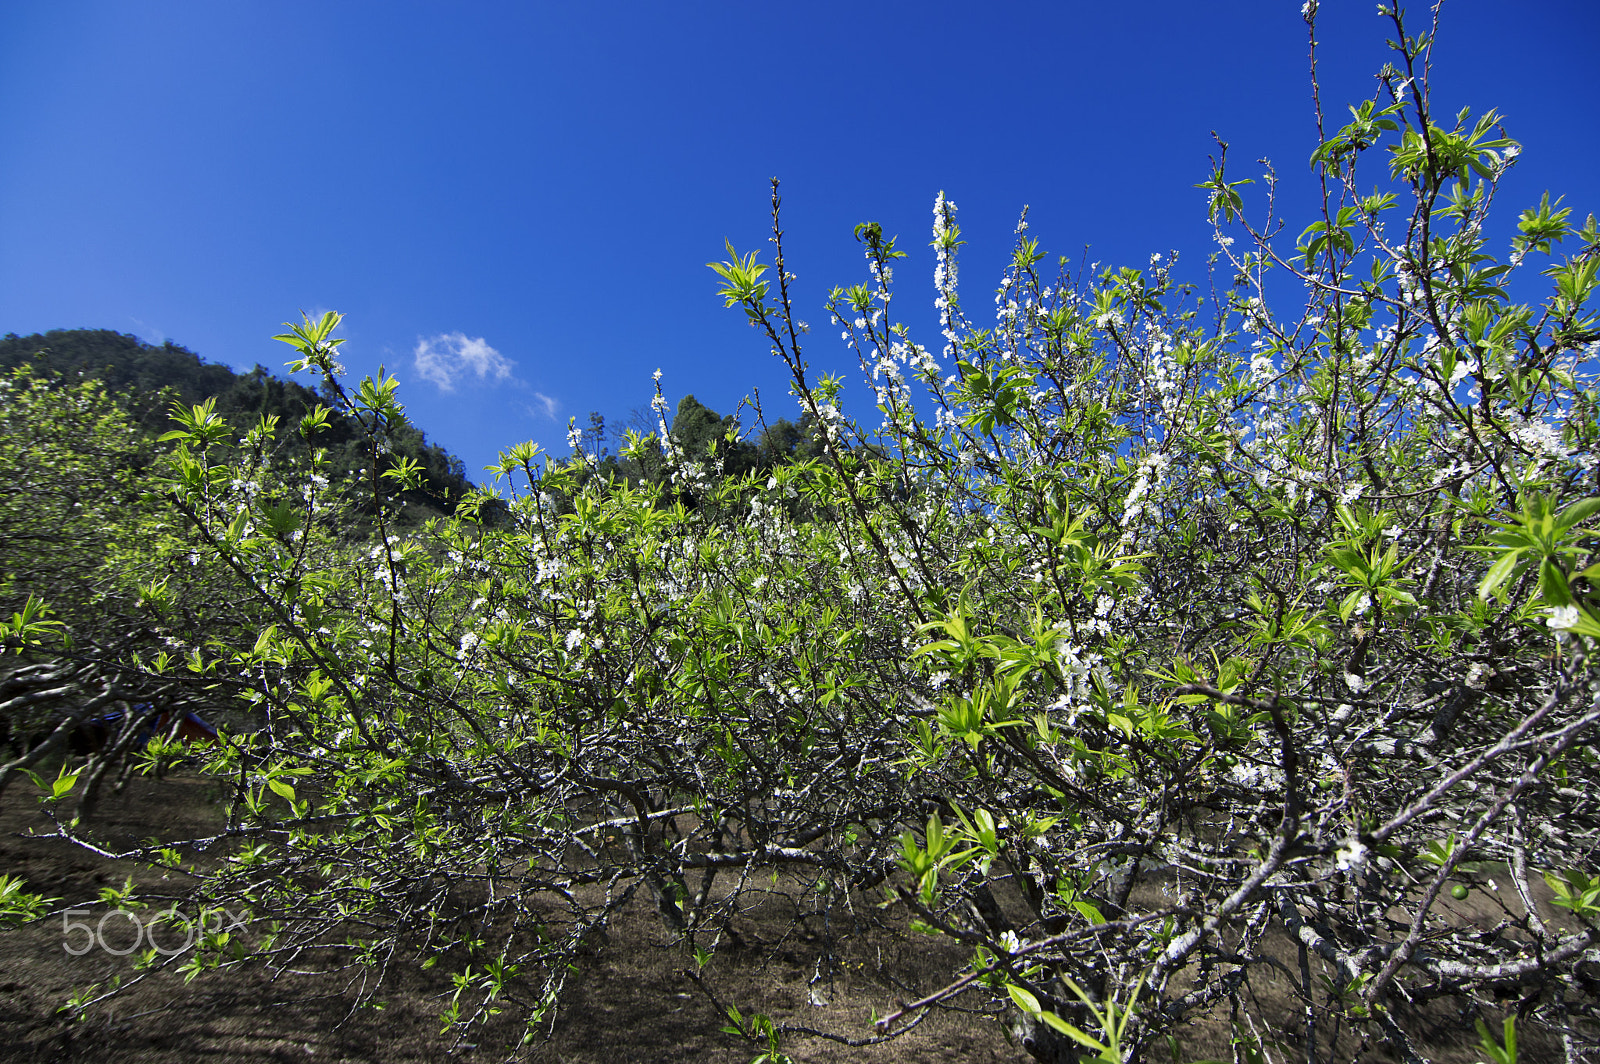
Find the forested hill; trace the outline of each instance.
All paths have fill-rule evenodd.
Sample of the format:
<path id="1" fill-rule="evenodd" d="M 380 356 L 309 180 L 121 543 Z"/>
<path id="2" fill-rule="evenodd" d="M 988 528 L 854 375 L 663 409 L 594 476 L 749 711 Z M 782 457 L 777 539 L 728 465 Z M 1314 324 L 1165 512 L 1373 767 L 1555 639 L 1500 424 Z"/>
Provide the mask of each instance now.
<path id="1" fill-rule="evenodd" d="M 9 372 L 26 363 L 46 375 L 70 379 L 89 376 L 104 382 L 146 430 L 165 431 L 172 400 L 191 406 L 215 398 L 217 411 L 242 431 L 252 427 L 263 413 L 281 417 L 280 439 L 290 448 L 304 446 L 292 429 L 302 415 L 325 399 L 318 392 L 294 381 L 281 379 L 259 364 L 243 375 L 224 365 L 207 362 L 197 354 L 170 341 L 156 347 L 133 336 L 102 329 L 76 329 L 21 336 L 11 332 L 0 339 L 0 371 Z M 423 431 L 407 426 L 391 434 L 392 456 L 412 458 L 424 468 L 423 486 L 408 500 L 422 507 L 448 513 L 471 486 L 460 459 L 427 440 Z M 319 442 L 328 449 L 334 472 L 345 475 L 370 464 L 361 433 L 351 421 L 336 415 Z"/>

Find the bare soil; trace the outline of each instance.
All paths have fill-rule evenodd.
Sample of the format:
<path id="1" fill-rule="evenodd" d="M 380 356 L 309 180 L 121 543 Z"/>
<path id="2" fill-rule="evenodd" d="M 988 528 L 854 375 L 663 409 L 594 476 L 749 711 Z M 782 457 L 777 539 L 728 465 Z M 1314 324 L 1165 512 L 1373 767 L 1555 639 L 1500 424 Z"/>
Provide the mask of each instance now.
<path id="1" fill-rule="evenodd" d="M 508 1017 L 477 1030 L 477 1044 L 454 1044 L 440 1036 L 440 1015 L 453 989 L 445 965 L 425 971 L 417 956 L 395 963 L 377 997 L 382 1007 L 352 1007 L 358 996 L 348 977 L 281 976 L 250 966 L 206 974 L 186 985 L 176 974 L 155 974 L 76 1022 L 59 1012 L 67 999 L 87 986 L 136 975 L 133 960 L 94 949 L 73 957 L 59 914 L 0 935 L 0 1061 L 190 1064 L 213 1062 L 503 1061 L 518 1031 Z M 823 947 L 815 926 L 795 919 L 796 903 L 779 888 L 738 918 L 705 977 L 717 996 L 750 1012 L 859 1039 L 872 1035 L 870 1018 L 946 983 L 964 957 L 895 926 L 870 930 L 852 940 L 832 978 L 815 982 Z M 567 1000 L 546 1042 L 533 1046 L 531 1059 L 571 1064 L 690 1061 L 747 1064 L 761 1048 L 718 1030 L 727 1021 L 687 973 L 694 965 L 683 946 L 670 940 L 642 893 L 568 985 Z M 24 876 L 29 890 L 93 908 L 90 922 L 107 911 L 96 903 L 97 891 L 132 877 L 144 892 L 161 894 L 162 874 L 132 863 L 109 860 L 59 839 L 28 836 L 51 830 L 28 784 L 9 787 L 0 814 L 0 871 Z M 816 1037 L 790 1036 L 782 1047 L 798 1062 L 833 1061 L 1019 1062 L 1031 1059 L 1009 1034 L 1010 1017 L 945 1010 L 887 1045 L 848 1047 Z M 103 796 L 93 829 L 112 849 L 184 830 L 200 833 L 220 822 L 219 787 L 204 777 L 179 774 L 162 781 L 135 778 L 122 794 Z M 1304 1011 L 1287 976 L 1280 973 L 1253 980 L 1248 990 L 1261 1037 L 1277 1041 L 1289 1059 L 1306 1059 L 1295 1044 Z M 1472 1017 L 1435 1009 L 1422 1019 L 1424 1055 L 1441 1064 L 1468 1064 L 1479 1059 Z M 1181 1061 L 1233 1058 L 1228 1017 L 1223 1014 L 1184 1031 Z M 1531 1030 L 1519 1031 L 1523 1064 L 1559 1058 L 1559 1046 Z M 1337 1059 L 1395 1060 L 1387 1049 L 1345 1034 Z M 1489 908 L 1457 903 L 1462 919 L 1493 920 Z M 1280 957 L 1291 970 L 1298 960 L 1287 941 Z M 119 921 L 110 919 L 103 938 L 115 942 Z"/>
<path id="2" fill-rule="evenodd" d="M 75 1023 L 57 1010 L 85 986 L 134 977 L 133 955 L 120 958 L 97 948 L 75 957 L 65 947 L 83 943 L 83 931 L 67 937 L 60 914 L 0 935 L 0 1061 L 184 1062 L 253 1061 L 500 1061 L 519 1032 L 509 1020 L 477 1031 L 478 1044 L 455 1044 L 440 1035 L 440 1015 L 453 989 L 444 965 L 424 971 L 417 956 L 391 966 L 379 1008 L 351 1008 L 356 995 L 346 979 L 283 977 L 248 967 L 205 974 L 187 985 L 176 974 L 156 974 Z M 748 1063 L 759 1048 L 719 1030 L 727 1021 L 686 973 L 694 962 L 666 933 L 642 893 L 569 983 L 566 1001 L 548 1041 L 533 1048 L 532 1058 L 566 1064 L 693 1061 Z M 821 948 L 815 936 L 793 921 L 794 908 L 778 893 L 735 921 L 736 939 L 719 950 L 705 978 L 718 997 L 751 1012 L 859 1038 L 871 1037 L 870 1010 L 889 1011 L 897 998 L 937 989 L 958 963 L 952 952 L 929 963 L 926 938 L 878 933 L 861 942 L 834 977 L 811 986 Z M 91 925 L 107 910 L 95 900 L 101 887 L 120 887 L 129 875 L 144 892 L 160 894 L 164 876 L 136 863 L 109 860 L 60 839 L 27 836 L 52 830 L 27 783 L 9 788 L 0 815 L 0 870 L 26 878 L 27 889 L 91 909 Z M 220 822 L 217 783 L 204 777 L 176 775 L 161 782 L 135 778 L 121 795 L 105 794 L 93 820 L 94 833 L 114 851 L 159 833 L 202 832 Z M 798 1061 L 834 1060 L 1016 1061 L 1024 1058 L 995 1017 L 946 1011 L 887 1045 L 851 1049 L 817 1038 L 791 1037 L 784 1048 Z M 116 949 L 133 931 L 113 917 L 103 928 L 102 937 Z"/>

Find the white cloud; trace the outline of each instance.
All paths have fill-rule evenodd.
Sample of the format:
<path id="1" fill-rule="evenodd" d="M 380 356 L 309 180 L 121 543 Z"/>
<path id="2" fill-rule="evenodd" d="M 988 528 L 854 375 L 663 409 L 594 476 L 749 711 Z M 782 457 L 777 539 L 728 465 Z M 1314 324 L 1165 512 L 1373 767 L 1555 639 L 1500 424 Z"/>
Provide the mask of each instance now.
<path id="1" fill-rule="evenodd" d="M 464 378 L 474 376 L 480 381 L 494 381 L 512 379 L 514 364 L 489 345 L 483 337 L 473 339 L 460 332 L 453 332 L 419 340 L 414 350 L 414 366 L 422 378 L 433 383 L 446 392 L 454 391 L 457 383 Z"/>
<path id="2" fill-rule="evenodd" d="M 135 317 L 129 317 L 132 322 L 139 327 L 135 335 L 145 343 L 154 346 L 160 346 L 166 342 L 168 337 L 164 331 Z"/>
<path id="3" fill-rule="evenodd" d="M 542 416 L 554 420 L 562 406 L 558 400 L 543 393 L 535 391 L 533 394 L 534 404 L 528 411 L 536 416 Z"/>

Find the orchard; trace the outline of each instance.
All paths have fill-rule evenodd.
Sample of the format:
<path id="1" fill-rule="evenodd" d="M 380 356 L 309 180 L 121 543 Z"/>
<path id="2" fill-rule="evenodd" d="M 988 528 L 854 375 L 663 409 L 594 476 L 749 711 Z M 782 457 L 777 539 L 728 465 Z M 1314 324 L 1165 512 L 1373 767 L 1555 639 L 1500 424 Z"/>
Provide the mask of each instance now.
<path id="1" fill-rule="evenodd" d="M 1131 267 L 1073 271 L 1019 223 L 1009 269 L 978 298 L 959 285 L 960 215 L 941 193 L 930 220 L 941 337 L 918 338 L 897 316 L 896 241 L 864 222 L 865 280 L 833 291 L 815 342 L 855 359 L 876 409 L 850 410 L 844 380 L 813 368 L 772 182 L 772 249 L 733 249 L 713 267 L 718 294 L 786 368 L 818 454 L 755 476 L 724 473 L 725 440 L 691 454 L 667 431 L 633 438 L 630 456 L 658 478 L 605 476 L 582 446 L 564 460 L 518 445 L 452 516 L 404 525 L 394 502 L 421 474 L 385 449 L 406 416 L 393 378 L 344 379 L 336 313 L 304 320 L 280 337 L 335 404 L 298 422 L 231 426 L 204 405 L 180 410 L 156 451 L 130 466 L 108 420 L 78 465 L 139 482 L 130 504 L 95 517 L 97 537 L 48 539 L 73 564 L 7 568 L 3 695 L 8 712 L 130 699 L 230 705 L 249 721 L 199 752 L 160 737 L 38 775 L 61 837 L 100 846 L 78 803 L 117 753 L 152 772 L 193 755 L 232 792 L 226 824 L 212 839 L 162 839 L 132 854 L 157 868 L 190 868 L 196 847 L 228 854 L 193 881 L 195 905 L 249 914 L 265 932 L 148 956 L 138 978 L 212 977 L 233 966 L 287 967 L 320 949 L 377 973 L 424 954 L 456 967 L 442 1045 L 502 1012 L 516 1015 L 531 1050 L 559 1019 L 564 988 L 622 908 L 645 898 L 736 1036 L 773 1062 L 802 1039 L 876 1044 L 951 1006 L 990 1012 L 1041 1062 L 1183 1059 L 1185 1030 L 1202 1017 L 1227 1017 L 1240 1060 L 1324 1059 L 1337 1045 L 1383 1045 L 1398 1060 L 1421 1060 L 1415 1017 L 1438 1004 L 1476 1018 L 1490 1046 L 1539 1030 L 1573 1062 L 1596 1054 L 1600 720 L 1597 417 L 1599 227 L 1556 198 L 1505 207 L 1495 191 L 1522 151 L 1493 111 L 1458 110 L 1430 96 L 1432 37 L 1388 9 L 1395 49 L 1372 98 L 1324 115 L 1311 201 L 1285 203 L 1272 170 L 1243 172 L 1221 141 L 1200 189 L 1216 234 L 1207 287 L 1162 254 Z M 741 905 L 781 880 L 844 941 L 866 925 L 890 923 L 963 955 L 939 990 L 884 1003 L 852 1031 L 778 1020 L 721 996 L 718 957 Z M 97 400 L 58 410 L 15 378 L 0 420 L 8 477 L 67 461 L 19 443 Z M 357 480 L 332 483 L 314 448 L 333 413 L 359 422 L 371 459 Z M 1250 982 L 1270 969 L 1289 977 L 1301 999 L 1292 1052 L 1250 1007 Z M 39 480 L 0 501 L 0 525 L 69 520 Z M 13 880 L 0 897 L 16 922 L 54 911 Z M 1491 934 L 1451 910 L 1470 894 L 1499 913 Z M 312 444 L 308 461 L 275 462 L 275 442 L 295 434 Z M 44 764 L 48 751 L 0 767 L 0 786 Z M 373 531 L 360 543 L 341 532 L 360 507 Z M 74 1003 L 89 1012 L 121 992 L 108 988 Z"/>

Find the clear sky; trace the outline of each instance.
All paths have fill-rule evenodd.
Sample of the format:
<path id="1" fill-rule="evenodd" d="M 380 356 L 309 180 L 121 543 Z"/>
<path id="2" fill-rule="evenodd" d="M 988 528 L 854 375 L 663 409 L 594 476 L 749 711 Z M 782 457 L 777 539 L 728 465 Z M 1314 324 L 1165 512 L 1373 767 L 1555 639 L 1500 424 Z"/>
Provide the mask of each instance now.
<path id="1" fill-rule="evenodd" d="M 1210 244 L 1202 191 L 1213 130 L 1229 141 L 1238 176 L 1259 176 L 1258 156 L 1278 165 L 1296 233 L 1309 219 L 1306 160 L 1315 142 L 1299 0 L 972 3 L 904 2 L 487 3 L 5 0 L 0 14 L 0 333 L 97 326 L 183 344 L 211 361 L 281 369 L 288 350 L 269 338 L 301 310 L 346 313 L 345 363 L 357 374 L 388 366 L 416 423 L 477 472 L 502 448 L 529 438 L 562 455 L 567 417 L 598 410 L 615 422 L 649 401 L 655 368 L 672 403 L 688 391 L 723 414 L 757 387 L 769 417 L 795 413 L 781 370 L 737 311 L 722 310 L 706 261 L 723 258 L 724 239 L 769 261 L 767 179 L 783 178 L 787 255 L 803 317 L 821 326 L 827 289 L 867 279 L 852 226 L 875 219 L 913 255 L 897 271 L 900 307 L 932 348 L 931 203 L 942 188 L 960 207 L 968 307 L 997 281 L 1021 206 L 1047 251 L 1135 265 L 1176 248 L 1198 279 Z M 1436 60 L 1435 105 L 1441 114 L 1498 107 L 1526 151 L 1501 195 L 1508 216 L 1550 188 L 1581 213 L 1600 210 L 1600 5 L 1593 0 L 1447 0 Z M 1325 103 L 1334 109 L 1370 94 L 1388 34 L 1371 0 L 1323 0 L 1319 28 Z M 829 328 L 816 328 L 805 353 L 819 371 L 849 372 L 854 362 Z"/>

